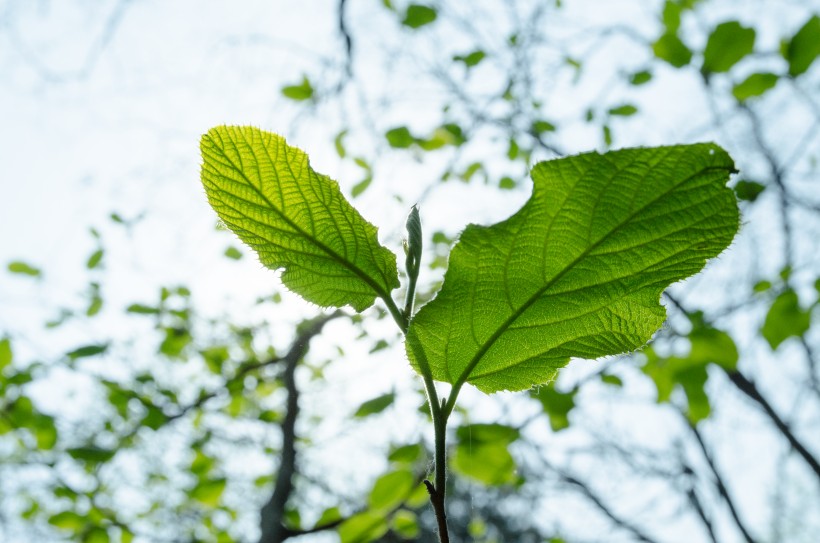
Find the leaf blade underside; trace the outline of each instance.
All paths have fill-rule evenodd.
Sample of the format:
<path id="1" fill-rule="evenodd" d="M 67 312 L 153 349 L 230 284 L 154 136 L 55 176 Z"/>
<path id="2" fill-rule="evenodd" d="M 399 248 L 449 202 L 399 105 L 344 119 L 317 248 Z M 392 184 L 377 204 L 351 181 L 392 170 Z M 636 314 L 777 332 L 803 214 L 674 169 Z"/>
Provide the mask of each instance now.
<path id="1" fill-rule="evenodd" d="M 350 305 L 358 312 L 372 305 L 376 297 L 388 298 L 390 291 L 399 286 L 395 255 L 379 244 L 375 227 L 364 219 L 345 199 L 336 182 L 312 169 L 304 152 L 287 144 L 283 137 L 252 127 L 221 126 L 212 129 L 201 138 L 201 149 L 203 160 L 201 178 L 209 202 L 223 222 L 244 242 L 256 251 L 262 264 L 271 269 L 284 268 L 281 278 L 284 285 L 307 300 L 323 307 L 339 307 Z"/>
<path id="2" fill-rule="evenodd" d="M 727 153 L 712 143 L 692 145 L 615 151 L 605 154 L 589 153 L 538 164 L 533 170 L 534 189 L 530 199 L 513 217 L 489 227 L 468 225 L 452 252 L 441 291 L 412 319 L 407 336 L 407 355 L 417 372 L 427 365 L 434 379 L 460 386 L 466 381 L 483 391 L 518 390 L 549 382 L 571 357 L 594 358 L 628 352 L 643 346 L 665 320 L 665 309 L 659 303 L 661 292 L 671 284 L 694 274 L 729 245 L 739 227 L 736 197 L 724 184 L 735 167 Z"/>

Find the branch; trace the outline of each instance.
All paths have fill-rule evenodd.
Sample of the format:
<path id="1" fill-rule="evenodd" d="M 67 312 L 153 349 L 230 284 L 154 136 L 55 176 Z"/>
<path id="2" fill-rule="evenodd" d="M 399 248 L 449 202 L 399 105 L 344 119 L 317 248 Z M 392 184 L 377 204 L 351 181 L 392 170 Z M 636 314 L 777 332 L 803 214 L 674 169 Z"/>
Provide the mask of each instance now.
<path id="1" fill-rule="evenodd" d="M 680 413 L 685 420 L 686 426 L 690 429 L 698 444 L 710 470 L 715 480 L 714 481 L 719 493 L 724 500 L 736 525 L 742 534 L 747 543 L 757 543 L 755 539 L 750 535 L 748 530 L 741 519 L 722 477 L 718 470 L 716 465 L 708 450 L 702 436 L 696 426 L 690 423 L 683 413 Z"/>
<path id="2" fill-rule="evenodd" d="M 293 477 L 296 469 L 295 428 L 299 408 L 298 403 L 298 391 L 295 381 L 295 372 L 297 364 L 307 352 L 310 339 L 319 334 L 326 323 L 344 314 L 337 311 L 329 315 L 317 318 L 307 328 L 300 332 L 283 359 L 285 363 L 282 378 L 287 394 L 285 413 L 282 423 L 282 448 L 280 464 L 273 493 L 270 499 L 262 508 L 260 523 L 261 532 L 260 543 L 280 543 L 288 537 L 287 529 L 282 525 L 287 503 L 293 488 Z"/>
<path id="3" fill-rule="evenodd" d="M 727 372 L 729 379 L 738 389 L 760 405 L 778 429 L 786 438 L 794 450 L 804 459 L 814 472 L 816 476 L 820 479 L 820 463 L 797 438 L 793 433 L 789 425 L 783 421 L 768 401 L 760 393 L 755 384 L 738 371 Z"/>

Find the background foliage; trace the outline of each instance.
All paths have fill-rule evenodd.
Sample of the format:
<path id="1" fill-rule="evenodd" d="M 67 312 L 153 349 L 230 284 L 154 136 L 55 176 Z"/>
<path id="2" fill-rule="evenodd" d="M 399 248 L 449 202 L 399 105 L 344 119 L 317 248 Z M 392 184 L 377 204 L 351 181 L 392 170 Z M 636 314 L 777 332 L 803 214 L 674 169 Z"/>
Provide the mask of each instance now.
<path id="1" fill-rule="evenodd" d="M 145 1 L 30 3 L 7 0 L 0 10 L 3 127 L 0 138 L 9 151 L 2 216 L 4 276 L 0 282 L 0 541 L 235 541 L 292 539 L 304 541 L 431 541 L 433 521 L 420 481 L 428 469 L 430 438 L 421 388 L 378 304 L 362 320 L 301 305 L 227 233 L 211 228 L 215 220 L 198 185 L 198 136 L 213 124 L 249 122 L 281 133 L 310 153 L 316 170 L 332 173 L 368 221 L 380 226 L 380 241 L 399 255 L 405 215 L 418 202 L 426 233 L 419 295 L 428 300 L 437 289 L 450 245 L 467 222 L 491 223 L 506 217 L 528 197 L 528 171 L 536 161 L 597 148 L 713 141 L 729 150 L 741 172 L 732 184 L 742 206 L 743 227 L 731 250 L 698 279 L 675 286 L 664 299 L 670 319 L 652 347 L 627 357 L 594 362 L 575 360 L 555 384 L 525 393 L 486 397 L 465 388 L 453 422 L 451 524 L 457 541 L 813 541 L 820 528 L 820 388 L 817 365 L 818 235 L 817 163 L 820 144 L 820 7 L 814 2 L 721 1 L 599 2 L 317 2 L 307 5 L 195 3 L 173 8 Z M 43 119 L 37 112 L 57 105 L 67 114 Z M 187 39 L 198 54 L 181 56 Z"/>

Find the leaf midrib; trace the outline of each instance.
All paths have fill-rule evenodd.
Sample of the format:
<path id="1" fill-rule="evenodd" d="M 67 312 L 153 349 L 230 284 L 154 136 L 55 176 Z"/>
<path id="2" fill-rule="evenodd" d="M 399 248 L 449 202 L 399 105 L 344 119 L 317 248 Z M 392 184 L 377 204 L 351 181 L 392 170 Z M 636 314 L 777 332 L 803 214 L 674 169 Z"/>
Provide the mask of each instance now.
<path id="1" fill-rule="evenodd" d="M 572 269 L 592 251 L 640 213 L 695 177 L 715 171 L 731 171 L 731 168 L 725 167 L 710 166 L 702 169 L 680 181 L 669 189 L 636 210 L 598 240 L 589 246 L 562 270 L 529 298 L 519 309 L 512 313 L 479 349 L 459 376 L 453 386 L 453 390 L 457 391 L 468 379 L 470 374 L 489 350 L 500 337 L 519 318 L 550 288 Z"/>
<path id="2" fill-rule="evenodd" d="M 340 255 L 316 238 L 310 235 L 286 216 L 283 212 L 278 209 L 261 190 L 256 187 L 241 168 L 237 167 L 236 163 L 228 156 L 223 147 L 220 147 L 211 136 L 207 136 L 233 169 L 238 172 L 247 185 L 264 200 L 273 211 L 278 215 L 296 232 L 301 236 L 317 246 L 335 260 L 349 269 L 375 291 L 378 297 L 386 299 L 388 295 L 369 275 L 351 262 Z M 272 160 L 266 149 L 267 159 L 273 164 Z M 289 160 L 286 160 L 288 167 L 292 170 Z M 225 177 L 220 172 L 219 177 Z M 235 146 L 235 141 L 231 140 Z M 263 140 L 262 145 L 266 145 Z M 251 150 L 252 145 L 248 145 Z M 241 153 L 238 148 L 237 153 Z M 256 155 L 252 150 L 252 154 Z M 262 181 L 261 174 L 260 181 Z"/>

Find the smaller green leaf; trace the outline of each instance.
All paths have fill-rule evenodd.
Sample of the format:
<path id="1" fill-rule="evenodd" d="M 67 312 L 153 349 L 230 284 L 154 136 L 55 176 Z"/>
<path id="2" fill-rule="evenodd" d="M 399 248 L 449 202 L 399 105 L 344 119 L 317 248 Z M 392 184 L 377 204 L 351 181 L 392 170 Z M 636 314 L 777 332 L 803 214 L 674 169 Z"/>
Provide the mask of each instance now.
<path id="1" fill-rule="evenodd" d="M 232 246 L 229 247 L 224 250 L 224 256 L 230 259 L 234 260 L 238 260 L 242 258 L 242 252 L 236 248 Z"/>
<path id="2" fill-rule="evenodd" d="M 516 184 L 515 180 L 507 176 L 503 176 L 500 180 L 498 185 L 500 189 L 505 190 L 510 190 L 515 188 Z"/>
<path id="3" fill-rule="evenodd" d="M 341 524 L 338 529 L 338 534 L 340 538 L 340 543 L 369 543 L 377 540 L 383 536 L 389 529 L 384 516 L 370 512 L 364 512 L 351 517 Z"/>
<path id="4" fill-rule="evenodd" d="M 797 293 L 792 290 L 787 290 L 778 296 L 774 301 L 761 328 L 761 333 L 774 351 L 786 340 L 791 337 L 802 337 L 810 326 L 810 312 L 802 309 Z"/>
<path id="5" fill-rule="evenodd" d="M 219 478 L 215 479 L 209 479 L 201 481 L 189 492 L 189 496 L 196 501 L 206 506 L 213 507 L 217 506 L 224 491 L 227 483 L 226 478 Z"/>
<path id="6" fill-rule="evenodd" d="M 192 337 L 187 329 L 179 327 L 167 327 L 164 329 L 165 337 L 159 347 L 159 352 L 164 355 L 170 358 L 177 358 L 181 357 L 183 351 L 188 345 L 192 341 Z"/>
<path id="7" fill-rule="evenodd" d="M 400 126 L 387 131 L 385 137 L 391 147 L 401 149 L 408 148 L 417 141 L 406 126 Z"/>
<path id="8" fill-rule="evenodd" d="M 742 82 L 734 86 L 732 92 L 734 96 L 739 102 L 743 102 L 751 98 L 763 95 L 767 91 L 776 86 L 779 79 L 778 75 L 771 73 L 756 73 L 750 75 Z"/>
<path id="9" fill-rule="evenodd" d="M 739 200 L 754 202 L 765 189 L 765 185 L 752 181 L 742 180 L 737 182 L 734 188 L 736 194 Z"/>
<path id="10" fill-rule="evenodd" d="M 459 442 L 451 459 L 451 464 L 454 471 L 489 486 L 496 486 L 510 484 L 517 480 L 515 463 L 505 443 L 471 444 L 467 442 Z"/>
<path id="11" fill-rule="evenodd" d="M 9 338 L 4 338 L 0 340 L 0 372 L 2 372 L 4 368 L 12 363 L 13 359 L 13 353 L 11 345 L 11 342 Z"/>
<path id="12" fill-rule="evenodd" d="M 391 522 L 391 527 L 395 533 L 403 539 L 410 540 L 415 540 L 419 536 L 420 530 L 417 515 L 410 511 L 402 510 L 393 515 Z"/>
<path id="13" fill-rule="evenodd" d="M 102 308 L 104 302 L 102 298 L 98 295 L 94 295 L 91 300 L 87 309 L 86 310 L 86 316 L 92 317 L 98 314 Z"/>
<path id="14" fill-rule="evenodd" d="M 89 269 L 95 269 L 99 267 L 102 261 L 104 254 L 104 250 L 101 248 L 93 252 L 88 259 L 85 266 Z"/>
<path id="15" fill-rule="evenodd" d="M 413 490 L 417 484 L 414 475 L 409 470 L 401 469 L 396 471 L 385 474 L 378 478 L 373 487 L 368 498 L 369 507 L 374 511 L 387 513 L 401 504 Z"/>
<path id="16" fill-rule="evenodd" d="M 351 192 L 351 196 L 355 198 L 361 195 L 369 187 L 373 180 L 373 176 L 367 176 L 361 181 L 357 183 L 352 187 Z"/>
<path id="17" fill-rule="evenodd" d="M 26 275 L 33 277 L 40 277 L 42 274 L 41 270 L 25 262 L 21 261 L 13 261 L 8 264 L 7 268 L 10 273 Z"/>
<path id="18" fill-rule="evenodd" d="M 403 25 L 411 28 L 416 29 L 429 24 L 435 21 L 437 17 L 437 11 L 433 8 L 428 6 L 416 4 L 411 4 L 407 9 L 405 16 L 402 22 Z"/>
<path id="19" fill-rule="evenodd" d="M 718 25 L 709 37 L 704 52 L 704 59 L 702 69 L 703 73 L 727 72 L 738 62 L 749 54 L 753 52 L 756 34 L 755 29 L 743 27 L 738 21 L 728 21 Z"/>
<path id="20" fill-rule="evenodd" d="M 82 543 L 110 543 L 110 537 L 108 534 L 107 530 L 99 526 L 93 526 L 90 530 L 86 531 L 83 538 Z"/>
<path id="21" fill-rule="evenodd" d="M 340 521 L 342 517 L 341 513 L 338 507 L 332 507 L 324 510 L 317 521 L 314 527 L 319 528 Z"/>
<path id="22" fill-rule="evenodd" d="M 486 53 L 482 50 L 477 50 L 472 52 L 465 55 L 457 55 L 453 57 L 453 61 L 464 63 L 467 68 L 473 67 L 477 65 L 486 57 Z"/>
<path id="23" fill-rule="evenodd" d="M 531 133 L 541 136 L 540 135 L 546 132 L 553 132 L 556 130 L 556 126 L 554 124 L 542 119 L 540 119 L 533 122 L 531 126 Z"/>
<path id="24" fill-rule="evenodd" d="M 53 449 L 57 441 L 58 437 L 57 429 L 55 425 L 54 418 L 50 416 L 39 413 L 33 417 L 32 430 L 39 450 L 49 450 Z"/>
<path id="25" fill-rule="evenodd" d="M 634 73 L 630 75 L 629 80 L 630 84 L 637 86 L 643 85 L 651 81 L 652 77 L 652 73 L 646 70 L 642 70 Z"/>
<path id="26" fill-rule="evenodd" d="M 161 312 L 158 308 L 136 303 L 128 306 L 125 310 L 129 313 L 140 314 L 158 314 Z"/>
<path id="27" fill-rule="evenodd" d="M 605 124 L 602 127 L 602 133 L 604 145 L 607 147 L 611 146 L 613 142 L 611 129 L 609 125 Z"/>
<path id="28" fill-rule="evenodd" d="M 515 441 L 520 437 L 520 433 L 517 429 L 510 426 L 499 424 L 470 424 L 461 426 L 457 429 L 456 433 L 457 439 L 461 442 L 468 442 L 472 444 L 501 444 L 506 445 Z"/>
<path id="29" fill-rule="evenodd" d="M 601 374 L 600 378 L 603 383 L 613 386 L 619 387 L 623 387 L 623 382 L 621 378 L 615 375 L 607 374 Z"/>
<path id="30" fill-rule="evenodd" d="M 419 460 L 423 456 L 424 452 L 422 446 L 419 444 L 410 444 L 401 446 L 391 451 L 387 459 L 391 462 L 402 464 L 411 464 Z"/>
<path id="31" fill-rule="evenodd" d="M 311 99 L 314 94 L 314 90 L 309 80 L 306 76 L 303 76 L 302 82 L 297 85 L 284 86 L 281 91 L 284 96 L 296 101 L 302 101 Z"/>
<path id="32" fill-rule="evenodd" d="M 115 455 L 117 451 L 116 449 L 107 449 L 95 446 L 87 446 L 83 447 L 70 448 L 65 451 L 76 460 L 91 464 L 95 464 L 104 463 L 112 459 Z"/>
<path id="33" fill-rule="evenodd" d="M 677 68 L 684 67 L 690 63 L 692 56 L 692 52 L 680 39 L 676 34 L 667 33 L 661 36 L 653 45 L 653 51 L 656 57 L 664 61 Z"/>
<path id="34" fill-rule="evenodd" d="M 668 33 L 677 33 L 681 23 L 681 15 L 682 9 L 678 2 L 667 0 L 664 5 L 662 16 L 662 21 Z"/>
<path id="35" fill-rule="evenodd" d="M 753 292 L 758 293 L 766 292 L 773 286 L 771 281 L 766 280 L 762 280 L 757 282 L 753 285 Z"/>
<path id="36" fill-rule="evenodd" d="M 735 371 L 739 357 L 737 346 L 734 341 L 726 332 L 710 327 L 696 327 L 689 335 L 691 345 L 689 357 L 693 363 L 703 365 L 710 363 L 716 364 L 729 371 Z"/>
<path id="37" fill-rule="evenodd" d="M 334 145 L 338 156 L 343 159 L 347 156 L 347 152 L 344 144 L 344 140 L 349 130 L 343 130 L 338 133 L 334 139 Z"/>
<path id="38" fill-rule="evenodd" d="M 361 418 L 376 414 L 381 412 L 388 408 L 395 401 L 395 394 L 391 392 L 377 397 L 362 403 L 354 414 L 354 417 Z"/>
<path id="39" fill-rule="evenodd" d="M 93 344 L 80 347 L 66 353 L 66 356 L 71 360 L 101 355 L 106 352 L 109 346 L 108 344 Z"/>
<path id="40" fill-rule="evenodd" d="M 609 115 L 620 116 L 631 116 L 638 112 L 638 108 L 631 104 L 624 104 L 619 106 L 612 108 L 608 110 Z"/>
<path id="41" fill-rule="evenodd" d="M 64 511 L 48 517 L 48 523 L 60 529 L 68 531 L 77 532 L 85 528 L 88 522 L 87 518 L 84 516 L 72 511 Z"/>
<path id="42" fill-rule="evenodd" d="M 785 49 L 785 57 L 789 64 L 789 75 L 796 77 L 806 72 L 820 54 L 820 17 L 813 15 L 797 32 L 788 43 Z"/>
<path id="43" fill-rule="evenodd" d="M 555 432 L 568 428 L 570 424 L 568 416 L 570 411 L 575 407 L 575 399 L 578 389 L 576 388 L 566 393 L 556 390 L 553 384 L 551 384 L 531 391 L 530 395 L 541 403 L 544 413 L 548 415 L 551 428 Z"/>

